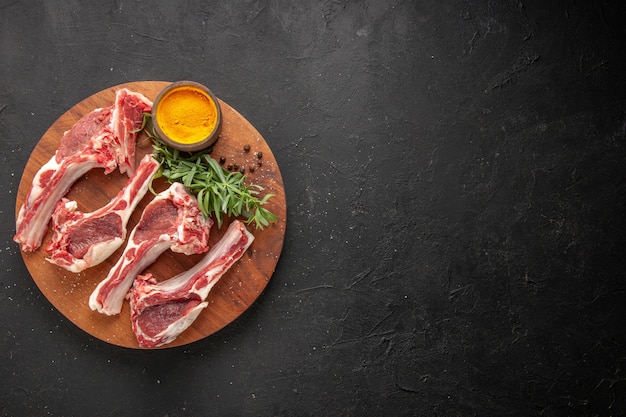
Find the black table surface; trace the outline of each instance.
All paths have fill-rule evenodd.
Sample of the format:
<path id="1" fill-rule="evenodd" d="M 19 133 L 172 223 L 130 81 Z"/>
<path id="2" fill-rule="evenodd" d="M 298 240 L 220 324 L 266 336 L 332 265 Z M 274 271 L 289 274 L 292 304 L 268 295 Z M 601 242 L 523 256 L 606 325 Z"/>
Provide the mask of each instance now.
<path id="1" fill-rule="evenodd" d="M 10 416 L 197 416 L 201 415 L 282 416 L 473 416 L 614 416 L 626 413 L 625 253 L 626 151 L 626 76 L 624 6 L 598 1 L 263 1 L 206 2 L 198 1 L 27 2 L 0 0 L 0 127 L 3 174 L 0 181 L 2 224 L 0 251 L 0 414 Z M 153 351 L 119 348 L 89 336 L 64 317 L 43 296 L 26 269 L 13 237 L 16 193 L 26 160 L 48 126 L 77 102 L 105 88 L 131 81 L 185 79 L 203 82 L 259 129 L 277 158 L 285 183 L 288 217 L 284 248 L 274 275 L 257 301 L 238 320 L 210 337 L 182 347 Z"/>

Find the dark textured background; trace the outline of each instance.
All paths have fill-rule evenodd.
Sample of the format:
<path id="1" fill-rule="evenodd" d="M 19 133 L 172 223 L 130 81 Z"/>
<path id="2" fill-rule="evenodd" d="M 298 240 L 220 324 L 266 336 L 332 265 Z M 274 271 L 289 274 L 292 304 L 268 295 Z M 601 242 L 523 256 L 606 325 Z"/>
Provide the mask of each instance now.
<path id="1" fill-rule="evenodd" d="M 231 2 L 171 1 L 56 2 L 0 0 L 0 137 L 2 141 L 0 264 L 0 414 L 10 416 L 196 416 L 200 415 L 431 416 L 616 416 L 626 414 L 625 251 L 626 74 L 624 8 L 619 2 L 589 1 L 235 1 Z M 58 313 L 40 293 L 23 264 L 17 245 L 13 243 L 15 194 L 28 156 L 46 129 L 73 104 L 98 91 L 128 81 L 183 79 L 201 81 L 253 123 L 273 149 L 283 174 L 288 200 L 288 226 L 283 254 L 270 284 L 256 303 L 232 325 L 210 337 L 186 347 L 156 351 L 128 351 L 91 338 Z"/>

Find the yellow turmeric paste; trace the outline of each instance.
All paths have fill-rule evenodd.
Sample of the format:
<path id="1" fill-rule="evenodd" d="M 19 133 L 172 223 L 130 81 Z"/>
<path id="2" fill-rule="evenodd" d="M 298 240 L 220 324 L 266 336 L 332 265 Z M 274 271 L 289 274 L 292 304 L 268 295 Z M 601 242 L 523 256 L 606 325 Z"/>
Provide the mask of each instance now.
<path id="1" fill-rule="evenodd" d="M 174 141 L 184 144 L 192 144 L 204 140 L 214 129 L 217 119 L 217 111 L 216 106 L 212 99 L 200 89 L 192 86 L 181 86 L 170 91 L 161 99 L 156 110 L 156 116 L 157 122 L 163 133 Z"/>

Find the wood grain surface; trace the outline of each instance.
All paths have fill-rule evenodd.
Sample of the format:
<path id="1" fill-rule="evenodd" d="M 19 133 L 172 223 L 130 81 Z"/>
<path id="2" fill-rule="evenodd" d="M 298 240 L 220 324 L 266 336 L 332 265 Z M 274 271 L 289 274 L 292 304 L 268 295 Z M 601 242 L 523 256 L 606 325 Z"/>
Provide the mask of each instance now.
<path id="1" fill-rule="evenodd" d="M 263 193 L 275 194 L 265 207 L 277 215 L 279 220 L 263 230 L 256 230 L 252 224 L 247 227 L 256 238 L 249 250 L 219 281 L 208 296 L 209 305 L 192 325 L 174 341 L 164 347 L 185 345 L 208 336 L 232 322 L 252 304 L 266 287 L 275 269 L 283 246 L 286 223 L 286 199 L 280 170 L 268 144 L 255 128 L 241 115 L 226 103 L 219 100 L 224 118 L 220 137 L 212 152 L 214 158 L 226 157 L 227 162 L 245 166 L 256 165 L 253 173 L 246 172 L 249 181 L 264 187 Z M 129 305 L 126 301 L 119 315 L 109 317 L 93 311 L 88 306 L 88 297 L 99 282 L 104 279 L 123 251 L 125 244 L 103 263 L 79 273 L 73 273 L 47 262 L 45 249 L 52 235 L 49 229 L 41 247 L 35 252 L 22 252 L 23 259 L 32 277 L 41 291 L 60 312 L 77 326 L 91 335 L 109 343 L 130 348 L 140 348 L 131 329 Z M 154 81 L 142 81 L 115 86 L 88 97 L 64 113 L 45 133 L 33 151 L 23 173 L 16 200 L 16 216 L 30 188 L 33 177 L 42 165 L 54 155 L 62 135 L 81 117 L 97 108 L 112 105 L 116 90 L 123 87 L 139 92 L 152 100 L 170 82 Z M 91 212 L 106 204 L 126 184 L 128 177 L 116 171 L 105 176 L 101 168 L 90 172 L 76 182 L 65 197 L 78 202 L 78 209 L 84 212 Z M 192 267 L 203 255 L 187 256 L 167 251 L 152 265 L 146 269 L 160 281 L 171 277 Z M 145 206 L 154 196 L 149 191 L 133 214 L 128 225 L 128 235 L 138 221 Z M 137 141 L 136 161 L 153 149 L 150 141 L 142 132 Z M 211 245 L 219 240 L 229 223 L 228 218 L 220 230 L 214 224 L 209 239 Z M 169 184 L 158 178 L 153 184 L 156 192 L 164 190 Z M 262 152 L 262 166 L 258 165 L 257 152 Z M 245 144 L 250 145 L 251 151 L 244 152 Z"/>

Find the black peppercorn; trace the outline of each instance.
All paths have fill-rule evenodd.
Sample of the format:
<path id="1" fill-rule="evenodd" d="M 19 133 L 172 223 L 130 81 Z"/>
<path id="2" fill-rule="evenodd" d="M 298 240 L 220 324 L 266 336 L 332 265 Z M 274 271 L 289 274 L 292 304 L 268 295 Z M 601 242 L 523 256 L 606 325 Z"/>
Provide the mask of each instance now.
<path id="1" fill-rule="evenodd" d="M 251 148 L 249 144 L 246 144 L 243 149 L 245 150 L 243 151 L 247 153 L 249 152 Z"/>
<path id="2" fill-rule="evenodd" d="M 221 158 L 220 156 L 219 162 L 222 166 L 226 161 L 226 158 L 222 156 Z"/>
<path id="3" fill-rule="evenodd" d="M 239 170 L 240 173 L 243 174 L 245 173 L 245 167 L 243 166 L 241 166 Z"/>
<path id="4" fill-rule="evenodd" d="M 257 158 L 260 159 L 263 157 L 263 153 L 259 151 L 258 153 L 257 151 Z"/>
<path id="5" fill-rule="evenodd" d="M 251 173 L 253 173 L 255 171 L 255 167 L 254 165 L 250 165 L 248 168 Z"/>

